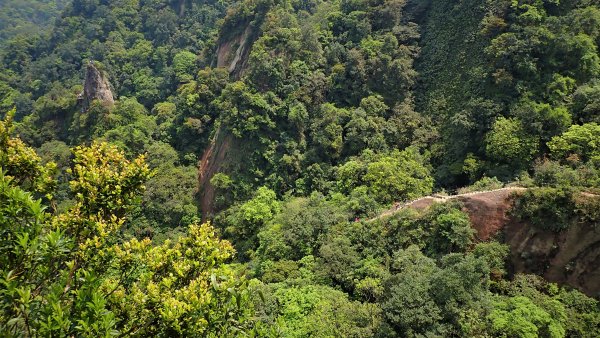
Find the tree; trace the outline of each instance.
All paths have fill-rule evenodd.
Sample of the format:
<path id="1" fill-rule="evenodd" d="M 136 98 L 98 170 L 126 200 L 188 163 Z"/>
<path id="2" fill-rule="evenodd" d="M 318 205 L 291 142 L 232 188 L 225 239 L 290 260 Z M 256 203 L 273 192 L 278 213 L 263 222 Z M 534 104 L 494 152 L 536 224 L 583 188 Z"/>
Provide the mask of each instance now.
<path id="1" fill-rule="evenodd" d="M 188 51 L 181 51 L 174 56 L 173 62 L 173 66 L 176 76 L 180 83 L 185 83 L 191 81 L 196 71 L 195 63 L 197 58 L 195 54 Z"/>
<path id="2" fill-rule="evenodd" d="M 41 165 L 41 159 L 32 148 L 27 147 L 21 140 L 10 136 L 13 131 L 13 118 L 16 111 L 14 109 L 7 113 L 4 121 L 0 121 L 0 164 L 2 164 L 2 172 L 16 184 L 27 190 L 37 194 L 49 194 L 54 187 L 55 183 L 53 176 L 56 165 L 51 162 L 45 165 Z"/>
<path id="3" fill-rule="evenodd" d="M 328 238 L 319 249 L 319 256 L 323 258 L 324 269 L 334 282 L 343 286 L 348 290 L 352 289 L 353 271 L 358 264 L 360 257 L 353 247 L 349 238 L 345 236 L 332 236 L 334 235 L 328 237 Z"/>
<path id="4" fill-rule="evenodd" d="M 440 270 L 435 273 L 431 278 L 431 294 L 436 303 L 442 310 L 444 321 L 454 326 L 459 326 L 459 320 L 460 314 L 470 309 L 476 309 L 485 307 L 481 304 L 486 302 L 488 297 L 490 270 L 487 262 L 483 259 L 475 257 L 472 253 L 462 254 L 453 253 L 445 256 L 441 259 L 439 264 Z"/>
<path id="5" fill-rule="evenodd" d="M 563 106 L 554 107 L 547 103 L 539 103 L 531 101 L 527 99 L 524 99 L 513 108 L 513 112 L 521 122 L 527 134 L 534 135 L 538 137 L 543 142 L 547 142 L 554 136 L 558 135 L 566 130 L 572 124 L 572 118 L 570 112 Z"/>
<path id="6" fill-rule="evenodd" d="M 386 289 L 385 293 L 389 295 L 383 302 L 382 306 L 386 319 L 399 334 L 405 336 L 434 334 L 443 335 L 443 328 L 440 324 L 442 316 L 441 310 L 435 302 L 430 293 L 432 275 L 439 269 L 433 260 L 423 255 L 415 245 L 395 253 L 393 268 L 398 271 L 385 282 Z"/>
<path id="7" fill-rule="evenodd" d="M 401 152 L 397 150 L 386 156 L 383 156 L 377 160 L 368 164 L 364 180 L 372 195 L 382 203 L 390 203 L 394 201 L 410 200 L 431 193 L 433 186 L 433 180 L 428 169 L 425 165 L 423 160 L 416 150 L 409 149 Z"/>
<path id="8" fill-rule="evenodd" d="M 473 253 L 476 258 L 483 258 L 487 263 L 490 268 L 491 277 L 498 279 L 506 274 L 506 261 L 509 253 L 509 249 L 508 245 L 499 243 L 499 242 L 492 241 L 490 242 L 485 242 L 479 243 L 474 247 Z"/>
<path id="9" fill-rule="evenodd" d="M 350 154 L 357 154 L 361 152 L 365 149 L 370 149 L 376 151 L 384 151 L 387 147 L 384 130 L 388 125 L 385 119 L 385 112 L 389 109 L 385 104 L 380 96 L 370 96 L 361 100 L 361 107 L 355 110 L 351 115 L 350 120 L 345 127 L 347 134 L 345 142 L 345 146 Z"/>
<path id="10" fill-rule="evenodd" d="M 538 150 L 538 140 L 533 136 L 527 133 L 520 121 L 516 119 L 508 119 L 500 117 L 496 120 L 491 131 L 487 134 L 486 141 L 486 153 L 493 159 L 502 163 L 514 163 L 522 167 L 526 165 L 531 161 Z"/>
<path id="11" fill-rule="evenodd" d="M 173 167 L 179 163 L 179 155 L 176 150 L 167 143 L 159 141 L 152 143 L 146 147 L 146 161 L 151 169 L 159 169 L 157 168 L 165 169 Z"/>
<path id="12" fill-rule="evenodd" d="M 273 118 L 276 112 L 276 108 L 270 100 L 274 97 L 258 93 L 256 93 L 243 82 L 239 81 L 227 85 L 223 90 L 221 94 L 214 102 L 215 106 L 221 111 L 221 123 L 226 127 L 238 138 L 251 135 L 257 136 L 274 128 Z"/>
<path id="13" fill-rule="evenodd" d="M 575 214 L 576 209 L 572 187 L 566 186 L 567 187 L 551 188 L 545 187 L 529 189 L 516 199 L 511 212 L 520 219 L 543 229 L 559 232 L 564 230 L 570 227 L 576 219 Z"/>
<path id="14" fill-rule="evenodd" d="M 224 221 L 227 226 L 225 230 L 228 236 L 230 236 L 238 249 L 242 253 L 243 257 L 248 257 L 251 253 L 258 246 L 257 235 L 261 229 L 277 215 L 281 209 L 281 204 L 277 199 L 275 192 L 265 187 L 261 187 L 256 192 L 253 198 L 240 205 L 235 206 L 230 209 L 231 213 L 227 215 Z"/>
<path id="15" fill-rule="evenodd" d="M 69 184 L 69 180 L 70 178 L 67 171 L 71 163 L 71 151 L 68 145 L 61 141 L 51 141 L 43 144 L 37 151 L 41 159 L 42 163 L 55 163 L 57 167 L 57 174 L 55 178 L 57 185 L 52 195 L 53 204 L 55 204 L 58 211 L 65 211 L 65 206 L 70 203 Z"/>
<path id="16" fill-rule="evenodd" d="M 516 296 L 503 299 L 501 298 L 494 303 L 494 308 L 488 317 L 492 331 L 495 335 L 526 338 L 530 337 L 532 338 L 542 336 L 556 338 L 565 336 L 565 330 L 561 323 L 552 318 L 549 313 L 534 304 L 529 298 L 522 296 Z"/>
<path id="17" fill-rule="evenodd" d="M 315 147 L 323 152 L 323 154 L 330 154 L 326 157 L 336 160 L 340 156 L 343 148 L 343 126 L 348 117 L 348 111 L 342 108 L 338 108 L 332 104 L 323 104 L 319 109 L 319 114 L 317 118 L 313 119 L 310 128 L 312 132 L 311 134 Z"/>
<path id="18" fill-rule="evenodd" d="M 329 228 L 336 224 L 348 221 L 348 215 L 346 211 L 334 202 L 317 193 L 313 193 L 309 198 L 293 198 L 282 205 L 280 209 L 286 211 L 279 214 L 265 227 L 259 233 L 260 244 L 257 250 L 257 254 L 261 260 L 274 260 L 285 259 L 298 260 L 305 256 L 314 254 L 325 240 L 325 236 Z"/>
<path id="19" fill-rule="evenodd" d="M 357 188 L 362 187 L 367 190 L 370 196 L 380 203 L 385 204 L 395 201 L 410 200 L 430 193 L 433 187 L 433 179 L 422 155 L 415 148 L 409 148 L 403 151 L 394 150 L 393 152 L 376 154 L 369 150 L 365 150 L 360 157 L 356 157 L 337 167 L 337 184 L 340 192 L 349 194 Z"/>
<path id="20" fill-rule="evenodd" d="M 425 248 L 425 252 L 431 257 L 439 256 L 454 252 L 463 252 L 467 250 L 473 241 L 476 231 L 472 228 L 469 217 L 466 213 L 457 208 L 447 208 L 433 206 L 423 221 L 427 224 L 423 227 L 431 229 L 428 232 L 430 237 Z"/>
<path id="21" fill-rule="evenodd" d="M 578 156 L 582 161 L 586 161 L 590 159 L 600 159 L 600 126 L 596 123 L 588 123 L 583 125 L 573 125 L 565 132 L 559 136 L 555 136 L 548 144 L 552 155 L 559 159 L 564 159 L 572 155 Z"/>
<path id="22" fill-rule="evenodd" d="M 595 84 L 585 85 L 578 88 L 573 95 L 572 108 L 573 114 L 576 119 L 575 121 L 579 123 L 586 123 L 593 122 L 600 123 L 600 84 L 596 83 Z"/>
<path id="23" fill-rule="evenodd" d="M 197 168 L 188 166 L 164 166 L 158 168 L 153 176 L 147 181 L 140 208 L 136 211 L 130 225 L 135 232 L 153 238 L 161 233 L 167 233 L 177 230 L 185 230 L 187 225 L 199 220 L 200 216 L 194 195 L 197 183 Z"/>
<path id="24" fill-rule="evenodd" d="M 279 332 L 278 336 L 291 337 L 305 337 L 309 336 L 320 337 L 367 337 L 374 336 L 382 319 L 381 311 L 377 305 L 350 300 L 346 293 L 324 285 L 311 285 L 289 286 L 273 284 L 261 287 L 265 301 L 259 305 L 259 309 L 264 310 L 271 320 L 273 326 L 278 326 Z"/>
<path id="25" fill-rule="evenodd" d="M 188 236 L 181 237 L 176 243 L 167 242 L 153 247 L 149 239 L 118 242 L 118 233 L 150 173 L 142 155 L 131 162 L 114 146 L 95 142 L 89 147 L 75 147 L 70 186 L 76 203 L 64 213 L 47 214 L 44 199 L 35 199 L 34 194 L 49 192 L 53 181 L 50 175 L 53 165 L 41 165 L 39 157 L 19 140 L 10 137 L 10 113 L 7 120 L 0 122 L 0 251 L 0 330 L 8 334 L 34 336 L 102 336 L 138 334 L 146 336 L 171 335 L 231 336 L 242 326 L 249 311 L 244 285 L 230 266 L 223 264 L 235 253 L 230 243 L 216 238 L 214 229 L 208 224 L 191 224 Z M 46 201 L 53 196 L 46 194 Z"/>

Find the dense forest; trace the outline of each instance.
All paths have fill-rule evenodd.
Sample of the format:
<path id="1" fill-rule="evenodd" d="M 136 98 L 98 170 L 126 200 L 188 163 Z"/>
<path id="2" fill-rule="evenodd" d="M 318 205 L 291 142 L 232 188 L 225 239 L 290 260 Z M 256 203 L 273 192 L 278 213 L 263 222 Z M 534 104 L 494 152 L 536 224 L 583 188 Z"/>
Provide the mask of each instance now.
<path id="1" fill-rule="evenodd" d="M 52 27 L 52 23 L 57 18 L 67 2 L 67 0 L 2 0 L 0 3 L 0 46 L 6 41 L 18 36 L 30 36 L 39 34 Z"/>
<path id="2" fill-rule="evenodd" d="M 600 337 L 600 4 L 593 0 L 0 0 L 0 337 L 92 337 L 125 336 L 194 337 Z"/>

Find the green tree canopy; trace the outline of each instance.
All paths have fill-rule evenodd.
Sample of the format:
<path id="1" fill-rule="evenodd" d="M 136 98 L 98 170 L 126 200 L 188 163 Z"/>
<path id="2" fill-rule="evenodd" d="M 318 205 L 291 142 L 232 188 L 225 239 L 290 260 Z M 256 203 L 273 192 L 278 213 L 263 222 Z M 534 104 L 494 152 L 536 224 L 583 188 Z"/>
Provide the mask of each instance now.
<path id="1" fill-rule="evenodd" d="M 577 155 L 582 161 L 586 161 L 590 159 L 600 160 L 600 126 L 596 123 L 590 123 L 582 125 L 573 125 L 561 135 L 555 137 L 547 144 L 555 158 L 564 159 L 571 155 Z"/>
<path id="2" fill-rule="evenodd" d="M 530 162 L 538 151 L 538 141 L 536 137 L 528 134 L 523 126 L 521 121 L 513 118 L 509 119 L 503 118 L 498 118 L 494 124 L 491 131 L 487 134 L 486 143 L 486 151 L 489 156 L 495 160 L 502 163 L 516 163 L 522 165 Z"/>
<path id="3" fill-rule="evenodd" d="M 191 224 L 188 235 L 180 237 L 175 243 L 167 242 L 152 247 L 150 239 L 118 242 L 118 232 L 139 195 L 144 189 L 143 184 L 151 172 L 141 156 L 130 162 L 115 146 L 95 142 L 90 147 L 75 147 L 70 186 L 76 203 L 64 213 L 54 214 L 46 211 L 45 201 L 34 197 L 40 192 L 49 192 L 52 165 L 42 165 L 35 152 L 17 139 L 10 137 L 10 113 L 9 118 L 0 122 L 0 239 L 2 252 L 0 256 L 0 330 L 11 335 L 44 336 L 104 336 L 137 334 L 146 335 L 235 335 L 234 327 L 243 326 L 249 310 L 243 284 L 233 269 L 224 263 L 235 253 L 230 243 L 218 239 L 210 224 Z"/>

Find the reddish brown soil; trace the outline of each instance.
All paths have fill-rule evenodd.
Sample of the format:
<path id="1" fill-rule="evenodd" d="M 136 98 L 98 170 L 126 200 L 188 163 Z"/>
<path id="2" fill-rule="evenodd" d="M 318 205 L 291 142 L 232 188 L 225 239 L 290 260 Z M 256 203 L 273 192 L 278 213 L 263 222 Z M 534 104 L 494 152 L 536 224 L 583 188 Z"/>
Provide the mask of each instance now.
<path id="1" fill-rule="evenodd" d="M 451 200 L 458 200 L 462 202 L 464 211 L 468 213 L 472 224 L 477 233 L 477 240 L 484 241 L 496 236 L 510 246 L 511 272 L 516 273 L 532 273 L 540 275 L 549 281 L 571 286 L 591 296 L 596 297 L 600 296 L 600 226 L 580 223 L 573 225 L 566 230 L 559 233 L 541 229 L 529 224 L 522 223 L 510 216 L 509 212 L 512 205 L 512 195 L 526 190 L 522 188 L 510 188 L 499 190 L 471 193 L 454 196 L 440 197 L 428 196 L 403 205 L 403 206 L 419 210 L 425 209 L 436 202 L 445 202 Z M 600 198 L 597 194 L 583 193 L 578 198 Z M 394 208 L 374 219 L 388 216 L 396 212 Z"/>
<path id="2" fill-rule="evenodd" d="M 444 197 L 426 197 L 407 204 L 407 207 L 418 210 L 423 210 L 437 202 L 445 202 L 451 200 L 457 200 L 463 203 L 463 209 L 469 216 L 472 225 L 477 232 L 477 239 L 481 241 L 486 241 L 499 232 L 508 222 L 507 212 L 511 206 L 511 201 L 509 197 L 514 193 L 518 193 L 521 190 L 499 190 Z"/>
<path id="3" fill-rule="evenodd" d="M 246 66 L 248 57 L 250 52 L 253 41 L 251 39 L 253 32 L 250 25 L 246 27 L 243 32 L 227 41 L 223 41 L 220 43 L 216 53 L 217 55 L 217 67 L 227 67 L 233 78 L 238 79 L 242 74 Z"/>
<path id="4" fill-rule="evenodd" d="M 411 203 L 409 206 L 410 208 L 418 210 L 422 210 L 425 209 L 430 206 L 435 202 L 438 201 L 433 197 L 425 197 L 427 198 L 423 198 Z"/>
<path id="5" fill-rule="evenodd" d="M 550 281 L 570 285 L 591 296 L 600 296 L 600 229 L 589 224 L 576 224 L 571 226 L 566 230 L 559 233 L 539 229 L 533 226 L 521 223 L 514 220 L 509 220 L 504 229 L 505 242 L 510 245 L 512 266 L 515 272 L 525 272 L 538 274 Z"/>
<path id="6" fill-rule="evenodd" d="M 483 241 L 488 240 L 507 224 L 508 220 L 506 215 L 511 206 L 510 195 L 518 192 L 508 190 L 500 190 L 465 196 L 461 196 L 456 199 L 463 203 L 464 211 L 468 213 L 472 224 L 477 233 L 477 239 Z"/>
<path id="7" fill-rule="evenodd" d="M 215 137 L 209 146 L 204 152 L 199 164 L 199 178 L 198 195 L 203 221 L 211 218 L 215 212 L 214 208 L 215 190 L 210 181 L 215 174 L 223 171 L 225 167 L 233 161 L 229 157 L 230 150 L 239 149 L 239 143 L 234 140 L 233 136 L 223 130 L 218 130 Z M 217 67 L 227 67 L 233 79 L 239 79 L 246 65 L 248 56 L 253 42 L 251 39 L 253 33 L 250 26 L 246 26 L 243 32 L 232 38 L 227 41 L 221 41 L 217 50 Z"/>
<path id="8" fill-rule="evenodd" d="M 213 216 L 214 210 L 215 189 L 210 182 L 211 179 L 214 175 L 222 170 L 223 166 L 226 162 L 226 158 L 229 153 L 233 139 L 232 135 L 222 135 L 219 130 L 215 139 L 205 151 L 199 163 L 199 182 L 198 193 L 203 222 Z"/>

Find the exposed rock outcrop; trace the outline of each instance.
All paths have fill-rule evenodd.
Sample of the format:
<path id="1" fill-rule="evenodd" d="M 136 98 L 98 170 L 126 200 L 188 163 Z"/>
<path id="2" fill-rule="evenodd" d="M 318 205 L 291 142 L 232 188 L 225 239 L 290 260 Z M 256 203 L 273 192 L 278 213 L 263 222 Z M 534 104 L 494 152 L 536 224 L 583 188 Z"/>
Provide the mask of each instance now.
<path id="1" fill-rule="evenodd" d="M 112 107 L 114 104 L 114 99 L 110 83 L 104 73 L 96 67 L 93 61 L 90 61 L 87 66 L 83 92 L 79 94 L 78 99 L 82 107 L 82 111 L 86 111 L 89 107 L 93 100 L 97 100 L 107 107 Z"/>
<path id="2" fill-rule="evenodd" d="M 510 247 L 510 255 L 512 266 L 514 272 L 524 272 L 537 274 L 552 282 L 570 285 L 592 297 L 600 297 L 600 229 L 596 226 L 584 223 L 578 223 L 571 225 L 568 229 L 558 233 L 540 229 L 529 224 L 524 224 L 511 219 L 506 225 L 502 232 L 505 241 Z"/>
<path id="3" fill-rule="evenodd" d="M 180 16 L 183 16 L 185 12 L 186 6 L 186 0 L 179 0 L 176 7 L 178 12 L 179 17 Z"/>
<path id="4" fill-rule="evenodd" d="M 215 194 L 215 189 L 210 182 L 214 174 L 224 171 L 225 166 L 240 160 L 232 156 L 230 150 L 234 152 L 239 149 L 239 143 L 227 130 L 220 129 L 215 132 L 215 135 L 209 146 L 205 149 L 201 159 L 198 165 L 199 169 L 199 176 L 198 197 L 203 221 L 211 218 L 215 212 L 214 204 Z M 256 38 L 253 26 L 248 24 L 242 32 L 228 39 L 220 40 L 217 50 L 216 66 L 227 68 L 230 74 L 233 79 L 239 79 L 246 67 L 248 58 L 254 41 Z"/>
<path id="5" fill-rule="evenodd" d="M 556 232 L 539 228 L 531 224 L 521 222 L 509 214 L 512 206 L 512 194 L 519 192 L 503 190 L 460 197 L 456 198 L 463 203 L 464 210 L 468 213 L 472 224 L 477 233 L 478 240 L 487 240 L 497 234 L 510 248 L 511 268 L 513 272 L 533 273 L 542 276 L 549 281 L 572 286 L 576 288 L 590 296 L 596 297 L 600 296 L 600 228 L 592 224 L 579 222 L 572 224 L 567 230 Z M 599 196 L 587 194 L 584 198 L 600 198 Z"/>
<path id="6" fill-rule="evenodd" d="M 252 43 L 251 38 L 253 30 L 249 24 L 242 33 L 227 41 L 223 41 L 219 46 L 217 50 L 217 67 L 226 67 L 230 73 L 235 78 L 239 78 L 241 75 L 246 65 L 251 47 Z"/>
<path id="7" fill-rule="evenodd" d="M 213 216 L 215 197 L 215 188 L 210 182 L 211 178 L 217 173 L 220 172 L 227 157 L 232 144 L 234 141 L 233 136 L 229 135 L 225 135 L 218 130 L 216 137 L 205 151 L 199 163 L 199 187 L 198 196 L 202 213 L 202 220 L 205 221 Z"/>
<path id="8" fill-rule="evenodd" d="M 538 228 L 531 224 L 524 223 L 510 215 L 514 194 L 522 193 L 525 189 L 516 187 L 451 196 L 428 196 L 406 203 L 398 208 L 391 209 L 373 220 L 388 217 L 401 208 L 410 208 L 418 210 L 426 209 L 433 204 L 456 200 L 461 202 L 464 210 L 469 216 L 472 225 L 476 232 L 477 241 L 485 241 L 495 237 L 509 245 L 511 269 L 512 273 L 533 273 L 542 276 L 549 281 L 569 285 L 593 297 L 600 297 L 600 226 L 586 223 L 575 223 L 565 230 L 557 233 L 552 231 Z M 581 198 L 600 198 L 600 196 L 582 192 Z"/>

